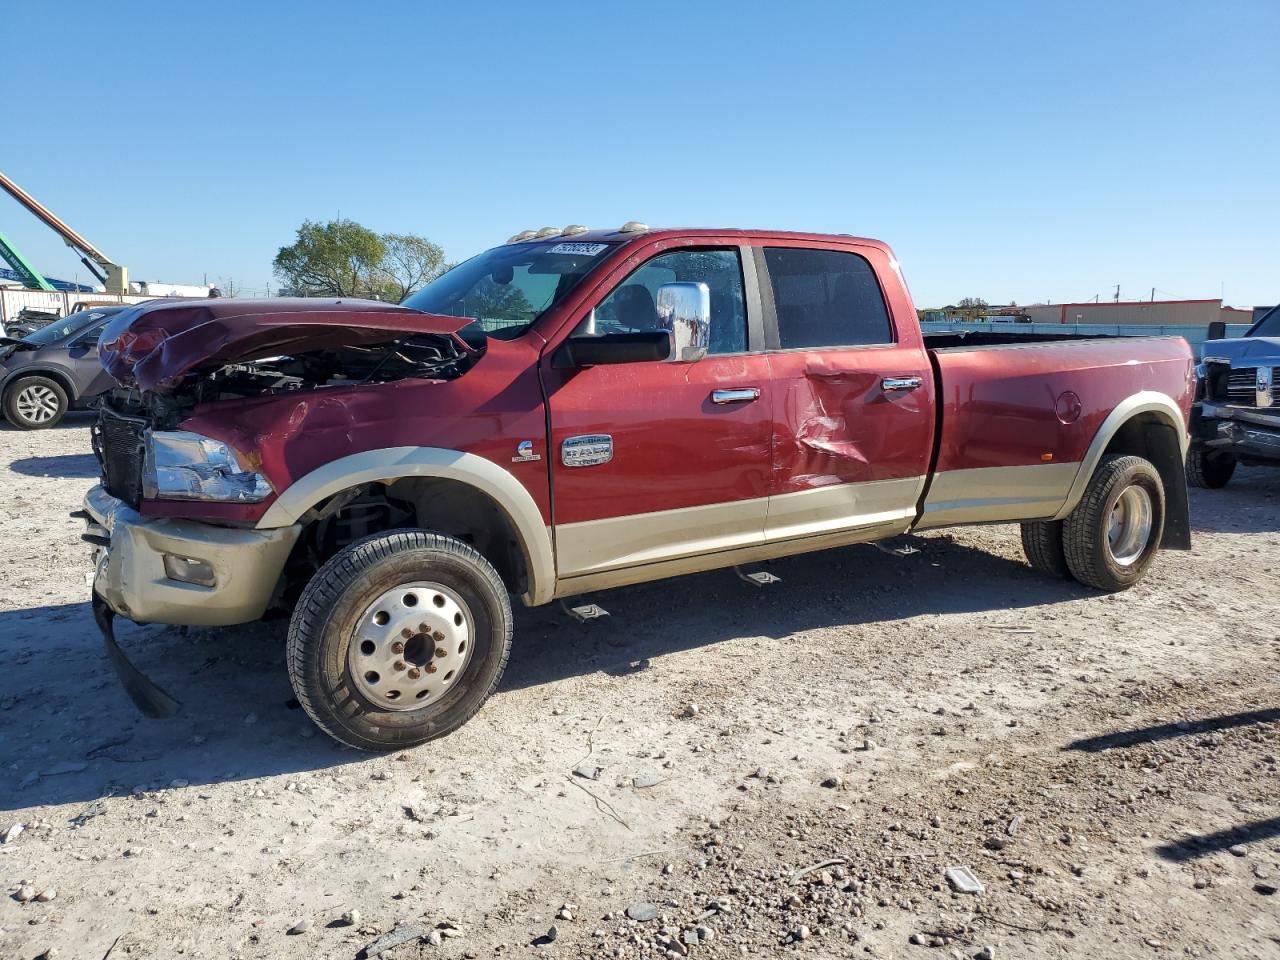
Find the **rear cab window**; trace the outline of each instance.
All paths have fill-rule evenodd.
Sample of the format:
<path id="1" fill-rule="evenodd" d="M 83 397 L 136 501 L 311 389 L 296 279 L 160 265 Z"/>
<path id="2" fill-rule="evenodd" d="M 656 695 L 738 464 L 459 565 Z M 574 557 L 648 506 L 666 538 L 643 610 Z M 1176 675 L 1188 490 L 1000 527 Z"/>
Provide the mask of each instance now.
<path id="1" fill-rule="evenodd" d="M 878 279 L 872 266 L 865 258 L 852 252 L 798 247 L 764 247 L 764 256 L 773 296 L 780 350 L 790 349 L 882 345 L 894 343 L 893 330 Z"/>

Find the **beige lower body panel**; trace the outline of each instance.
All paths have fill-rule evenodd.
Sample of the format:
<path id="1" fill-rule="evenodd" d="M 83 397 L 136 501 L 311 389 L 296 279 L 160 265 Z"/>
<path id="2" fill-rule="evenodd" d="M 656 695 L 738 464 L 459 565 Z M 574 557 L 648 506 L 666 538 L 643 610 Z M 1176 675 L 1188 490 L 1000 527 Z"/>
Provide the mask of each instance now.
<path id="1" fill-rule="evenodd" d="M 820 487 L 779 496 L 561 525 L 555 532 L 559 576 L 556 594 L 562 596 L 889 537 L 904 532 L 914 520 L 916 505 L 924 480 L 920 478 Z"/>
<path id="2" fill-rule="evenodd" d="M 1080 467 L 1080 463 L 1061 463 L 946 471 L 935 475 L 924 506 L 923 514 L 915 529 L 924 529 L 965 524 L 1005 522 L 1051 518 L 1060 510 L 1067 498 Z"/>
<path id="3" fill-rule="evenodd" d="M 557 585 L 557 597 L 563 598 L 593 591 L 607 589 L 721 568 L 888 538 L 905 532 L 910 524 L 910 518 L 810 537 L 762 542 L 735 549 L 695 555 L 561 579 Z"/>

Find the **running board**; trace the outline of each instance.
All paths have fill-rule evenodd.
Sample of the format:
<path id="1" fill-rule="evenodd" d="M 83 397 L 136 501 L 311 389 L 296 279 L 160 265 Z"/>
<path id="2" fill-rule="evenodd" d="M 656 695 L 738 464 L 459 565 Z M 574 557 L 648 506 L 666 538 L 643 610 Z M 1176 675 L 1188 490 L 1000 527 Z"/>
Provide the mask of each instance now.
<path id="1" fill-rule="evenodd" d="M 735 566 L 733 569 L 738 578 L 757 587 L 764 587 L 781 582 L 781 578 L 768 571 L 761 570 L 749 572 L 744 572 L 741 567 Z"/>

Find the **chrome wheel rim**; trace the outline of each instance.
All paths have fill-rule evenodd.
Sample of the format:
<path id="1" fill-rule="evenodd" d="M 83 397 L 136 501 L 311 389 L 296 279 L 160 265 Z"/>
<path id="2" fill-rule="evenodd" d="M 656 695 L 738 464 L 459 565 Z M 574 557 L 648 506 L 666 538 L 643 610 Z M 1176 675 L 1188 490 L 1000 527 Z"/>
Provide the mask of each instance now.
<path id="1" fill-rule="evenodd" d="M 17 396 L 16 407 L 22 417 L 31 423 L 44 423 L 52 419 L 58 413 L 59 401 L 57 395 L 51 388 L 41 385 L 33 385 L 23 389 Z"/>
<path id="2" fill-rule="evenodd" d="M 415 582 L 396 586 L 380 595 L 362 612 L 348 648 L 348 668 L 354 683 L 363 696 L 387 711 L 405 712 L 422 709 L 438 702 L 456 685 L 470 661 L 474 645 L 474 622 L 467 603 L 453 590 L 436 582 Z"/>
<path id="3" fill-rule="evenodd" d="M 1132 485 L 1125 488 L 1117 498 L 1111 509 L 1107 534 L 1109 552 L 1115 564 L 1127 567 L 1138 561 L 1145 551 L 1150 539 L 1153 522 L 1153 507 L 1151 497 L 1143 487 Z"/>

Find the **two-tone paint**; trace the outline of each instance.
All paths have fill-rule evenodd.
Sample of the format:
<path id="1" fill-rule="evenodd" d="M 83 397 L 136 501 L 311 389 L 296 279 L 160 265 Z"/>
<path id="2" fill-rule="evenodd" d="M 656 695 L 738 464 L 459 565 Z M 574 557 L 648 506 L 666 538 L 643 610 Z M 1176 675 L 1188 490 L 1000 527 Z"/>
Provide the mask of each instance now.
<path id="1" fill-rule="evenodd" d="M 1154 417 L 1176 433 L 1183 451 L 1193 383 L 1191 352 L 1184 341 L 1155 339 L 1045 343 L 989 348 L 929 350 L 895 258 L 886 244 L 854 237 L 756 231 L 657 230 L 634 234 L 597 231 L 574 238 L 620 243 L 570 295 L 515 341 L 490 340 L 477 363 L 462 377 L 327 388 L 223 402 L 196 409 L 182 427 L 228 442 L 264 472 L 276 493 L 258 504 L 143 502 L 143 516 L 195 518 L 272 529 L 293 524 L 311 507 L 352 484 L 410 476 L 441 476 L 471 484 L 494 500 L 517 529 L 531 576 L 525 600 L 534 604 L 585 590 L 953 524 L 1061 517 L 1068 513 L 1109 442 L 1132 416 Z M 552 356 L 592 309 L 644 262 L 664 252 L 687 247 L 737 250 L 742 265 L 748 328 L 747 350 L 687 364 L 648 362 L 578 368 L 557 367 Z M 763 247 L 796 246 L 848 251 L 866 258 L 877 275 L 893 329 L 892 343 L 864 346 L 781 350 Z M 573 437 L 611 437 L 613 457 L 592 467 L 565 464 L 561 447 Z"/>

